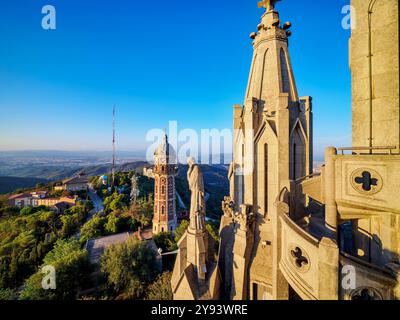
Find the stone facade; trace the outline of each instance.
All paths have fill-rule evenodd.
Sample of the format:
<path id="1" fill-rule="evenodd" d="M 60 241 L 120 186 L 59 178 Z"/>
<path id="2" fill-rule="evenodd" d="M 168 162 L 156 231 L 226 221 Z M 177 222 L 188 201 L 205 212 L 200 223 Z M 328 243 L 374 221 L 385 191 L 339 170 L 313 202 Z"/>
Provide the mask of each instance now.
<path id="1" fill-rule="evenodd" d="M 352 0 L 351 3 L 354 8 L 355 24 L 350 41 L 350 65 L 352 77 L 352 96 L 353 102 L 352 106 L 353 118 L 353 147 L 380 146 L 388 146 L 399 147 L 400 143 L 399 87 L 399 48 L 398 44 L 399 34 L 399 5 L 398 0 L 379 0 L 375 1 L 365 0 Z"/>

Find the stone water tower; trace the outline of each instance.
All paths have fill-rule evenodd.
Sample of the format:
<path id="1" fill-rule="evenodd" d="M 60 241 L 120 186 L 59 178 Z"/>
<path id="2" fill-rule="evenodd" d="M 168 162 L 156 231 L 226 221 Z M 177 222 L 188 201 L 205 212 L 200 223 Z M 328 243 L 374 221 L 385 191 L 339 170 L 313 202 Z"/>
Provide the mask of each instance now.
<path id="1" fill-rule="evenodd" d="M 175 230 L 177 226 L 176 207 L 176 192 L 175 187 L 176 165 L 176 160 L 175 152 L 172 146 L 169 144 L 167 135 L 166 134 L 162 142 L 156 150 L 154 154 L 154 167 L 152 171 L 152 176 L 155 182 L 154 197 L 153 233 L 156 234 Z"/>

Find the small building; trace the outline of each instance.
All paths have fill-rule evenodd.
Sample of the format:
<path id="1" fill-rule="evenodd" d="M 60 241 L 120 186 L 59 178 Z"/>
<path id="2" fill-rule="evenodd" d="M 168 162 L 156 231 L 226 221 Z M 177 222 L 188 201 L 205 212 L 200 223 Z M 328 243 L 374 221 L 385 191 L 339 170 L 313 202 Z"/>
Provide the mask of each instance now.
<path id="1" fill-rule="evenodd" d="M 65 212 L 67 210 L 76 205 L 66 202 L 58 202 L 60 203 L 56 203 L 53 207 L 52 205 L 51 210 L 55 212 L 57 214 L 61 214 Z"/>
<path id="2" fill-rule="evenodd" d="M 21 193 L 13 195 L 8 198 L 8 204 L 11 206 L 15 206 L 21 208 L 28 206 L 36 207 L 39 206 L 44 206 L 53 207 L 58 205 L 57 211 L 63 207 L 66 208 L 70 208 L 76 205 L 78 200 L 78 196 L 70 197 L 46 198 L 48 192 L 44 191 L 36 191 L 29 193 Z"/>
<path id="3" fill-rule="evenodd" d="M 99 265 L 101 260 L 102 255 L 106 249 L 114 245 L 122 244 L 128 241 L 129 238 L 133 237 L 141 241 L 146 243 L 148 247 L 156 253 L 156 257 L 157 267 L 160 272 L 162 271 L 162 259 L 159 253 L 158 254 L 158 249 L 153 239 L 152 229 L 147 229 L 145 230 L 139 230 L 135 233 L 127 232 L 95 239 L 91 239 L 86 242 L 85 249 L 88 251 L 91 264 L 95 265 Z"/>
<path id="4" fill-rule="evenodd" d="M 78 200 L 78 197 L 76 196 L 74 197 L 62 197 L 54 198 L 34 199 L 32 202 L 33 207 L 34 206 L 45 206 L 52 207 L 56 205 L 56 204 L 63 203 L 68 204 L 70 207 L 75 206 Z"/>
<path id="5" fill-rule="evenodd" d="M 63 180 L 61 184 L 56 186 L 55 187 L 54 189 L 58 191 L 64 190 L 73 192 L 82 191 L 86 191 L 88 188 L 88 182 L 89 184 L 88 177 L 83 173 L 81 173 L 76 176 L 65 180 Z"/>
<path id="6" fill-rule="evenodd" d="M 46 198 L 48 193 L 46 192 L 48 191 L 35 191 L 30 193 L 33 199 L 42 199 Z"/>
<path id="7" fill-rule="evenodd" d="M 88 251 L 91 264 L 96 265 L 100 264 L 100 260 L 102 255 L 107 248 L 118 244 L 122 244 L 126 242 L 132 235 L 132 233 L 126 232 L 118 234 L 95 239 L 91 239 L 86 242 L 85 249 Z"/>
<path id="8" fill-rule="evenodd" d="M 32 198 L 31 194 L 27 193 L 21 193 L 10 196 L 8 199 L 8 204 L 11 206 L 15 206 L 21 208 L 32 205 Z"/>

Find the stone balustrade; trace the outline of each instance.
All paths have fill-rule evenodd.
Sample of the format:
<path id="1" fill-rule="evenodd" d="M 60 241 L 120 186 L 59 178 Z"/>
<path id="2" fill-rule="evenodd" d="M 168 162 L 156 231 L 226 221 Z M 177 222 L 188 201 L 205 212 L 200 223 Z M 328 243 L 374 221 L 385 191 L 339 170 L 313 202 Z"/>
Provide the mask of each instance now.
<path id="1" fill-rule="evenodd" d="M 335 241 L 325 237 L 320 240 L 314 237 L 295 223 L 289 216 L 289 207 L 285 203 L 279 202 L 277 205 L 279 224 L 279 228 L 281 233 L 281 256 L 279 266 L 285 278 L 292 288 L 305 300 L 336 300 L 338 297 L 338 285 L 339 251 Z"/>

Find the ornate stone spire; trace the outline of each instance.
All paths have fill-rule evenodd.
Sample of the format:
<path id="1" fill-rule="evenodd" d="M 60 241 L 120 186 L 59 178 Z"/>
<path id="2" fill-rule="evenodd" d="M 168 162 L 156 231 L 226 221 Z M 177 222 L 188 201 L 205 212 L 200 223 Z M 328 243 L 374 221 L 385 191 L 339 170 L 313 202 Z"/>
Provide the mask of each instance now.
<path id="1" fill-rule="evenodd" d="M 288 47 L 288 38 L 291 34 L 289 22 L 281 24 L 279 13 L 274 10 L 277 0 L 265 0 L 259 3 L 259 7 L 263 7 L 267 9 L 262 15 L 261 22 L 257 28 L 257 32 L 253 32 L 250 36 L 253 40 L 253 46 L 254 50 L 253 59 L 245 100 L 250 110 L 254 98 L 264 102 L 264 106 L 272 111 L 276 101 L 283 92 L 289 94 L 289 101 L 298 102 L 298 95 L 290 59 Z"/>

